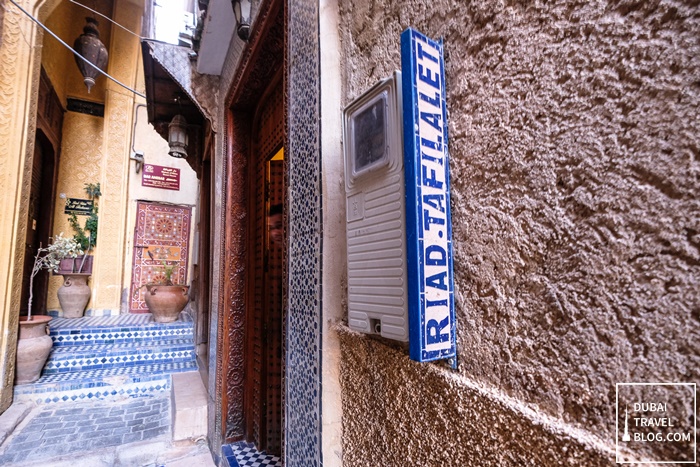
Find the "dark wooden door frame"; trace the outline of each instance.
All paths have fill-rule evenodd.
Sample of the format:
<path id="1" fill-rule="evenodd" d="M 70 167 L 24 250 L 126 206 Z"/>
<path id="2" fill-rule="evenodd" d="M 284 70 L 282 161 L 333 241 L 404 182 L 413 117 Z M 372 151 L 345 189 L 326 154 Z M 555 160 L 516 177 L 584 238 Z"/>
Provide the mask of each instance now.
<path id="1" fill-rule="evenodd" d="M 62 132 L 63 118 L 65 111 L 43 66 L 40 71 L 39 94 L 37 109 L 37 117 L 35 143 L 35 156 L 39 148 L 42 159 L 41 164 L 39 210 L 36 217 L 37 222 L 36 231 L 35 245 L 27 246 L 29 256 L 33 258 L 38 244 L 47 245 L 53 228 L 55 202 Z M 34 280 L 33 314 L 45 314 L 48 291 L 49 276 L 48 271 L 42 271 Z M 27 257 L 23 274 L 28 279 L 33 259 Z M 27 305 L 26 300 L 22 299 L 21 311 L 25 312 Z M 28 224 L 28 234 L 33 227 Z"/>
<path id="2" fill-rule="evenodd" d="M 244 396 L 245 392 L 244 353 L 244 339 L 246 307 L 246 283 L 249 203 L 247 174 L 250 154 L 254 113 L 261 96 L 272 81 L 283 63 L 285 44 L 283 1 L 278 0 L 266 0 L 259 6 L 257 23 L 262 26 L 253 29 L 252 35 L 241 59 L 239 71 L 234 78 L 226 104 L 227 111 L 224 134 L 225 160 L 224 164 L 225 196 L 223 203 L 223 233 L 218 317 L 216 370 L 216 434 L 222 443 L 242 440 L 245 435 Z"/>

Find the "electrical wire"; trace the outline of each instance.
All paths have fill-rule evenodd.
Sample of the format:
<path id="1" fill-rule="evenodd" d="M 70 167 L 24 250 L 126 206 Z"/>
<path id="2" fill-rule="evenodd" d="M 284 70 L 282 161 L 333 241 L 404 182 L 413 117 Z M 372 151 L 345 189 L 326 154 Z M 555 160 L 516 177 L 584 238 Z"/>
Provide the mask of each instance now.
<path id="1" fill-rule="evenodd" d="M 72 3 L 79 6 L 84 8 L 93 13 L 98 15 L 119 27 L 125 31 L 139 38 L 140 39 L 144 39 L 144 37 L 130 30 L 103 14 L 85 5 L 80 3 L 73 0 L 68 0 Z"/>
<path id="2" fill-rule="evenodd" d="M 133 89 L 114 78 L 89 61 L 76 51 L 36 18 L 32 14 L 28 12 L 14 0 L 8 0 L 14 5 L 23 13 L 27 16 L 44 30 L 47 32 L 64 46 L 70 50 L 74 55 L 80 58 L 100 73 L 120 86 L 145 99 L 145 95 Z"/>

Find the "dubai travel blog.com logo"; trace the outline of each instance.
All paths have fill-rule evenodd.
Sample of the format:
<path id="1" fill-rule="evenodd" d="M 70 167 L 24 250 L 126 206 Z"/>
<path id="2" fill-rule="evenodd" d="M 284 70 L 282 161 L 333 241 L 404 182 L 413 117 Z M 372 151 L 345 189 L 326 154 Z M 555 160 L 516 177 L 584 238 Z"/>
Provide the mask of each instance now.
<path id="1" fill-rule="evenodd" d="M 692 383 L 617 383 L 616 388 L 616 462 L 637 464 L 662 463 L 695 464 L 697 460 L 696 384 Z"/>

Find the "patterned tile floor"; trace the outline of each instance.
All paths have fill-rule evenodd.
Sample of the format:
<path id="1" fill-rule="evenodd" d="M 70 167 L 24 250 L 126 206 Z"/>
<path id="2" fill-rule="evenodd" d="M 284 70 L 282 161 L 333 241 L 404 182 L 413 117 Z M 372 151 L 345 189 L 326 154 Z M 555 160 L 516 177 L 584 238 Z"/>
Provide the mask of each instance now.
<path id="1" fill-rule="evenodd" d="M 267 454 L 263 452 L 258 452 L 253 443 L 239 442 L 223 446 L 223 456 L 231 467 L 261 467 L 266 466 L 277 467 L 281 467 L 281 461 L 279 457 Z"/>
<path id="2" fill-rule="evenodd" d="M 50 334 L 54 343 L 54 347 L 96 345 L 102 344 L 106 345 L 132 343 L 137 342 L 141 343 L 152 342 L 167 339 L 191 338 L 193 330 L 192 318 L 184 311 L 176 321 L 171 323 L 158 323 L 154 322 L 151 314 L 139 315 L 124 315 L 109 317 L 88 317 L 77 319 L 56 318 L 49 323 Z"/>

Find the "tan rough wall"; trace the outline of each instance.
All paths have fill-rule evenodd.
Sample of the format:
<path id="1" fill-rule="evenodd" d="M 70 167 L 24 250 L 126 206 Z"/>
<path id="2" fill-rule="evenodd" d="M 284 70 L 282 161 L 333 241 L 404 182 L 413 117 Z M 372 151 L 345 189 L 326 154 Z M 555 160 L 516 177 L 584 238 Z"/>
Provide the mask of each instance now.
<path id="1" fill-rule="evenodd" d="M 341 379 L 344 397 L 343 438 L 344 443 L 343 466 L 455 466 L 529 465 L 533 466 L 576 465 L 591 467 L 611 464 L 615 453 L 587 433 L 563 427 L 553 419 L 526 409 L 490 390 L 461 380 L 459 376 L 443 371 L 436 366 L 412 362 L 403 351 L 394 349 L 342 327 L 339 331 L 342 352 Z"/>
<path id="2" fill-rule="evenodd" d="M 615 382 L 697 381 L 700 374 L 700 184 L 698 180 L 700 145 L 700 20 L 697 1 L 541 2 L 366 1 L 341 2 L 341 33 L 346 61 L 345 92 L 348 101 L 400 65 L 399 35 L 408 25 L 445 41 L 451 167 L 456 297 L 460 375 L 480 382 L 571 425 L 580 427 L 614 444 Z M 351 392 L 346 392 L 347 441 L 370 451 L 372 443 L 351 420 L 369 417 Z M 371 382 L 384 391 L 397 390 L 397 374 L 385 372 Z M 369 379 L 362 359 L 347 363 L 345 378 Z M 402 382 L 422 391 L 426 382 L 413 376 Z M 444 423 L 459 423 L 458 414 L 451 413 Z M 383 414 L 376 412 L 372 422 L 383 424 Z M 407 369 L 398 357 L 392 364 Z"/>

